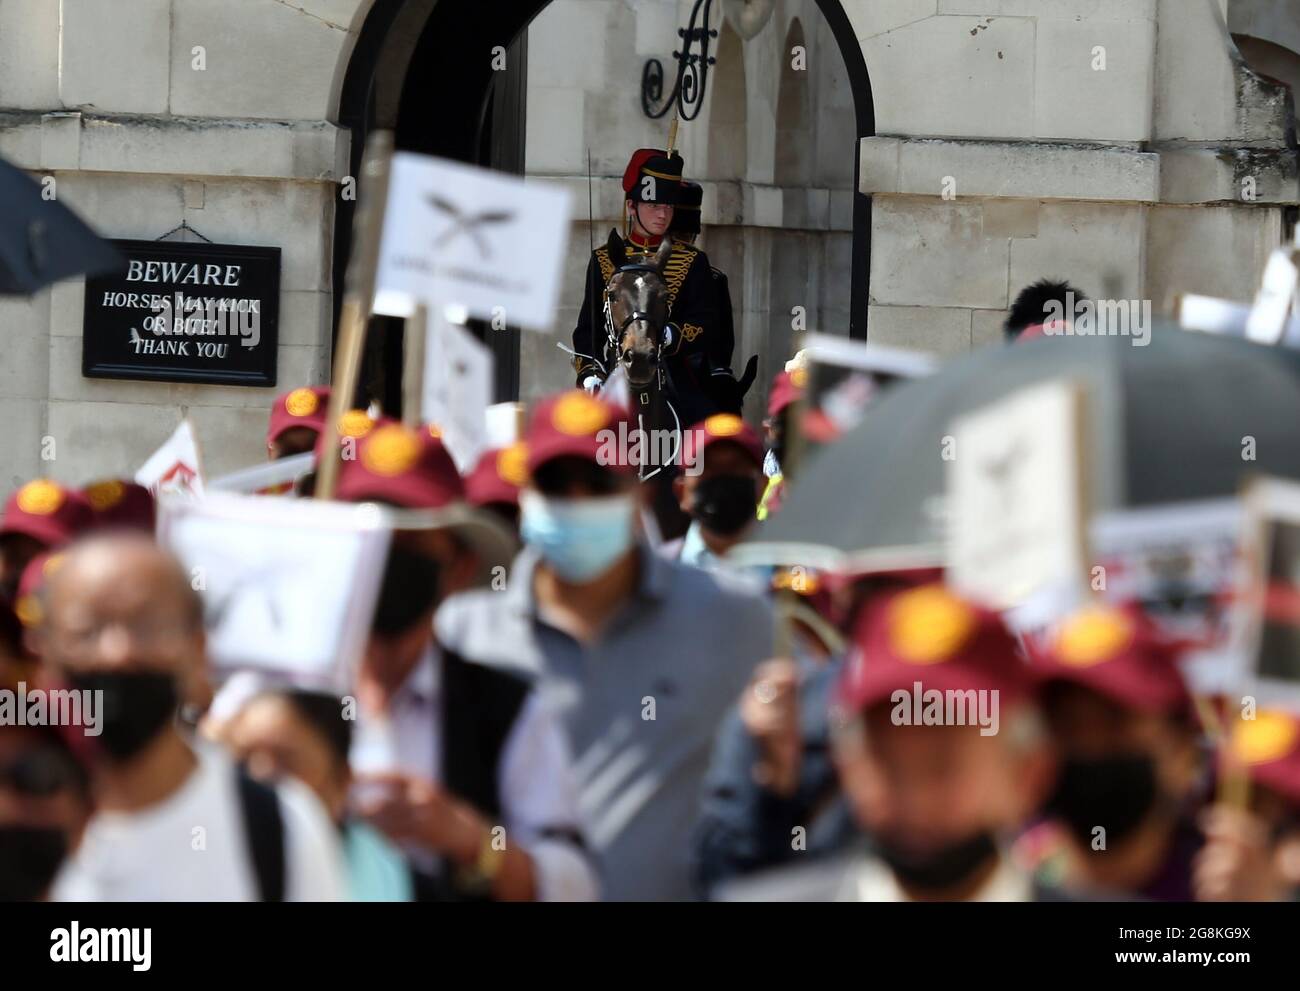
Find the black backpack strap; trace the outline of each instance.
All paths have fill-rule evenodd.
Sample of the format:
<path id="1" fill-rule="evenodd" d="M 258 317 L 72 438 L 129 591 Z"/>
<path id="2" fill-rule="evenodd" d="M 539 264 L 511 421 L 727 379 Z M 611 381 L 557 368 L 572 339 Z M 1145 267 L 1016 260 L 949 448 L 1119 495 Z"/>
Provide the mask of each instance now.
<path id="1" fill-rule="evenodd" d="M 238 774 L 238 787 L 249 851 L 262 902 L 283 902 L 285 890 L 285 857 L 284 824 L 278 795 L 274 789 L 252 778 L 241 768 Z"/>

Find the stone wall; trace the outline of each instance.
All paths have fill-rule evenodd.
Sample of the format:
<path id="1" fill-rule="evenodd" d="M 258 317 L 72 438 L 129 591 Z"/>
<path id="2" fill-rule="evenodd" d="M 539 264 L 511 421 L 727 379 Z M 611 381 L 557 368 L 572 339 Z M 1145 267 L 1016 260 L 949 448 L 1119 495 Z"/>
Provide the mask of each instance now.
<path id="1" fill-rule="evenodd" d="M 855 123 L 853 101 L 842 56 L 815 0 L 780 0 L 771 20 L 757 37 L 744 43 L 729 25 L 721 24 L 705 103 L 697 120 L 680 124 L 678 142 L 688 176 L 704 186 L 702 246 L 715 266 L 728 273 L 736 321 L 735 366 L 738 372 L 750 354 L 760 354 L 760 376 L 747 408 L 753 417 L 761 416 L 768 382 L 793 351 L 792 310 L 802 308 L 801 322 L 809 328 L 847 334 L 849 318 Z M 576 211 L 560 311 L 551 335 L 524 335 L 521 369 L 523 397 L 532 398 L 573 382 L 556 341 L 567 343 L 579 311 L 587 253 L 622 222 L 621 174 L 632 148 L 665 144 L 669 121 L 646 119 L 640 104 L 641 67 L 652 56 L 669 65 L 677 28 L 688 22 L 690 3 L 613 0 L 554 0 L 529 27 L 527 171 L 530 176 L 565 182 L 573 192 Z M 588 224 L 587 151 L 591 151 L 593 222 Z M 598 53 L 592 59 L 574 59 L 574 51 Z"/>
<path id="2" fill-rule="evenodd" d="M 841 0 L 871 74 L 878 134 L 860 143 L 861 191 L 874 195 L 869 328 L 873 339 L 952 354 L 995 339 L 1008 301 L 1023 284 L 1045 274 L 1072 278 L 1090 295 L 1150 297 L 1160 308 L 1173 292 L 1193 290 L 1249 300 L 1269 250 L 1289 233 L 1283 208 L 1298 201 L 1292 94 L 1251 70 L 1231 40 L 1235 31 L 1292 51 L 1295 25 L 1266 0 Z M 349 161 L 349 133 L 336 126 L 343 79 L 371 0 L 0 0 L 0 155 L 57 183 L 58 196 L 110 237 L 153 238 L 186 222 L 209 238 L 285 248 L 279 375 L 284 386 L 325 379 L 329 367 L 334 208 Z M 688 171 L 705 181 L 705 248 L 730 275 L 740 330 L 737 358 L 759 351 L 769 376 L 792 347 L 789 309 L 806 306 L 809 326 L 840 331 L 847 309 L 855 126 L 842 61 L 813 0 L 781 0 L 772 24 L 749 43 L 724 34 L 709 107 L 681 132 Z M 212 474 L 260 459 L 269 390 L 85 380 L 79 370 L 82 289 L 74 281 L 25 300 L 0 301 L 7 351 L 0 368 L 0 488 L 44 472 L 73 482 L 139 463 L 184 414 L 195 419 Z M 557 0 L 535 24 L 530 56 L 528 170 L 540 180 L 571 184 L 581 211 L 587 202 L 586 145 L 592 147 L 596 227 L 603 232 L 620 215 L 618 179 L 628 148 L 663 141 L 664 127 L 645 121 L 635 101 L 641 61 L 668 55 L 690 6 L 687 0 Z M 525 334 L 523 365 L 529 394 L 567 378 L 553 341 L 571 327 L 589 230 L 581 212 L 569 252 L 565 306 L 552 336 Z M 801 99 L 786 65 L 799 30 L 809 56 Z M 54 440 L 55 461 L 40 460 L 45 438 Z"/>
<path id="3" fill-rule="evenodd" d="M 1006 308 L 1020 288 L 1040 277 L 1067 278 L 1093 298 L 1150 299 L 1160 312 L 1177 292 L 1197 291 L 1245 301 L 1253 297 L 1266 257 L 1283 235 L 1283 207 L 1298 198 L 1292 112 L 1286 92 L 1248 69 L 1229 36 L 1219 0 L 850 0 L 845 5 L 863 46 L 876 97 L 878 135 L 862 141 L 861 191 L 874 194 L 869 336 L 876 341 L 954 353 L 997 340 Z"/>

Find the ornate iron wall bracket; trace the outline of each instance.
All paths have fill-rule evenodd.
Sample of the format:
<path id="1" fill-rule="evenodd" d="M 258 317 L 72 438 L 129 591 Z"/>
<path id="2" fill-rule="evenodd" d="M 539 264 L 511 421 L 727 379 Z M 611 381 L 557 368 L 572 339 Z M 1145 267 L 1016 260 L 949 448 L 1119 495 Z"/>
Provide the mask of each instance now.
<path id="1" fill-rule="evenodd" d="M 678 29 L 678 35 L 683 41 L 682 50 L 673 52 L 677 70 L 671 92 L 664 97 L 665 70 L 661 60 L 652 58 L 643 66 L 641 95 L 643 111 L 650 119 L 660 119 L 676 106 L 680 120 L 689 121 L 698 117 L 706 93 L 709 69 L 717 61 L 710 53 L 710 42 L 718 37 L 718 31 L 709 27 L 711 12 L 714 0 L 696 0 L 686 29 Z M 694 50 L 698 42 L 699 52 Z"/>

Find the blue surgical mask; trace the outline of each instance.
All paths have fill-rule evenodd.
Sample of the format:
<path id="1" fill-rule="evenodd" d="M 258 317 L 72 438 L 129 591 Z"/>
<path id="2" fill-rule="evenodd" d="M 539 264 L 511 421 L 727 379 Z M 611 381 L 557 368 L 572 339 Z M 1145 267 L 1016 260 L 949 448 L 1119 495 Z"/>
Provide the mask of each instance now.
<path id="1" fill-rule="evenodd" d="M 630 494 L 593 498 L 550 498 L 528 490 L 520 495 L 522 537 L 563 580 L 576 583 L 588 582 L 610 569 L 633 545 L 635 502 Z"/>

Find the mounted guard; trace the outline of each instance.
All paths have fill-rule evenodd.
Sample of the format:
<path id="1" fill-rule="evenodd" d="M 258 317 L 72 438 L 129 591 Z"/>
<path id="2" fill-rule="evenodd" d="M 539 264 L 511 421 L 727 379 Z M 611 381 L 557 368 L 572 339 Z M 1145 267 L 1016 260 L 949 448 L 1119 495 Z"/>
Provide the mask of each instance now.
<path id="1" fill-rule="evenodd" d="M 584 300 L 573 335 L 577 385 L 592 392 L 598 390 L 619 360 L 604 314 L 603 298 L 610 281 L 625 264 L 653 264 L 671 226 L 682 183 L 682 158 L 658 149 L 640 149 L 634 153 L 624 174 L 625 210 L 624 235 L 612 231 L 607 243 L 593 251 L 587 268 Z M 661 271 L 667 288 L 668 318 L 661 350 L 683 421 L 692 422 L 720 409 L 713 371 L 730 367 L 732 341 L 719 333 L 720 317 L 712 270 L 705 253 L 688 244 L 671 240 Z"/>

